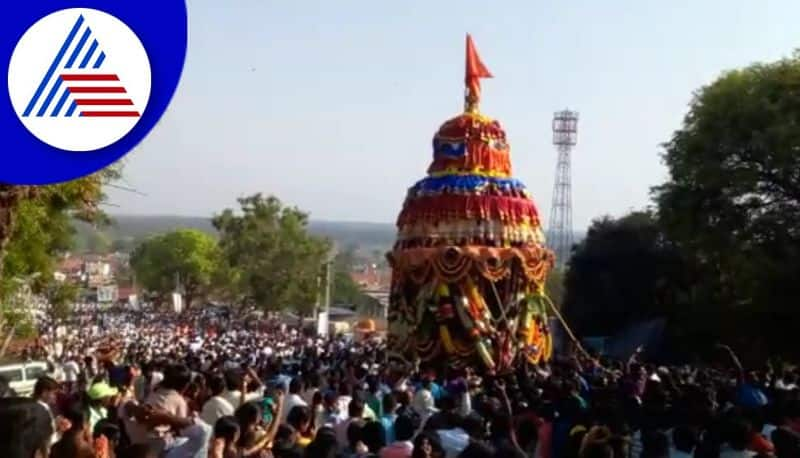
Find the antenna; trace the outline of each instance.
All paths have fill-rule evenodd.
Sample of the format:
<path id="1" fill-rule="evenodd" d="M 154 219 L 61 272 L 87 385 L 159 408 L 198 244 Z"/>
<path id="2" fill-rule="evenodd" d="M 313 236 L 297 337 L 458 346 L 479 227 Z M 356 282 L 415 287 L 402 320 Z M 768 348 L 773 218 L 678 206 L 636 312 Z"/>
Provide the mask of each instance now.
<path id="1" fill-rule="evenodd" d="M 578 115 L 577 111 L 563 110 L 554 113 L 552 128 L 553 132 L 553 143 L 556 147 L 558 157 L 556 168 L 552 202 L 547 237 L 548 246 L 555 252 L 557 267 L 564 267 L 569 258 L 573 243 L 571 184 L 571 156 L 573 148 L 577 142 L 577 127 Z"/>

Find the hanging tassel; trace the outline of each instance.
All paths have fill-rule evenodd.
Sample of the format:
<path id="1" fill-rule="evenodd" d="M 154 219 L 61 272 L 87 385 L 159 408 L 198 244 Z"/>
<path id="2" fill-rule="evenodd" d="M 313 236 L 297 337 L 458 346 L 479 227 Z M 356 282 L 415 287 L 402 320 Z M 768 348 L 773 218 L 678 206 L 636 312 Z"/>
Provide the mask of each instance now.
<path id="1" fill-rule="evenodd" d="M 495 363 L 490 353 L 487 348 L 485 343 L 479 340 L 476 344 L 476 348 L 479 355 L 487 368 L 491 370 L 495 370 Z"/>
<path id="2" fill-rule="evenodd" d="M 454 354 L 456 350 L 454 345 L 450 334 L 448 329 L 446 325 L 440 325 L 439 330 L 440 338 L 446 353 L 449 354 Z"/>
<path id="3" fill-rule="evenodd" d="M 467 309 L 470 307 L 469 300 L 465 296 L 461 296 L 455 307 L 457 315 L 467 334 L 472 338 L 476 338 L 480 335 L 480 331 L 476 327 L 473 322 L 468 315 Z"/>

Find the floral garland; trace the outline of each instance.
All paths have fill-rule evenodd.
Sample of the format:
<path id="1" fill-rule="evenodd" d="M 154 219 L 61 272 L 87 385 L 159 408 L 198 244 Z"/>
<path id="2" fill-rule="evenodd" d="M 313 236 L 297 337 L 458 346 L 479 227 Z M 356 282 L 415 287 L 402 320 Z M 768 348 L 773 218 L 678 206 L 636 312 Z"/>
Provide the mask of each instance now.
<path id="1" fill-rule="evenodd" d="M 458 247 L 417 248 L 397 250 L 389 254 L 388 258 L 395 276 L 399 279 L 407 279 L 417 284 L 433 281 L 456 283 L 474 271 L 478 272 L 484 277 L 492 281 L 497 281 L 508 276 L 512 271 L 514 259 L 519 261 L 522 273 L 527 280 L 537 285 L 542 285 L 555 260 L 552 252 L 540 246 L 513 248 L 499 248 L 480 246 Z"/>

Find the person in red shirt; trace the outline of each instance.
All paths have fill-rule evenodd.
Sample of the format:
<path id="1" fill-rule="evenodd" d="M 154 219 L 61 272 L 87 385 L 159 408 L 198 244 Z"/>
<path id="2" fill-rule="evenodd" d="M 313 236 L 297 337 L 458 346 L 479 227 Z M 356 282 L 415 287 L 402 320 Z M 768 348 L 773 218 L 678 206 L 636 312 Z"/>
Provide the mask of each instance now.
<path id="1" fill-rule="evenodd" d="M 414 449 L 414 446 L 412 441 L 416 428 L 412 419 L 409 416 L 401 415 L 396 418 L 394 425 L 395 435 L 395 442 L 386 445 L 379 453 L 379 458 L 411 458 Z"/>
<path id="2" fill-rule="evenodd" d="M 748 444 L 748 449 L 760 455 L 772 456 L 774 454 L 775 448 L 772 442 L 762 435 L 761 433 L 754 431 L 749 446 Z"/>

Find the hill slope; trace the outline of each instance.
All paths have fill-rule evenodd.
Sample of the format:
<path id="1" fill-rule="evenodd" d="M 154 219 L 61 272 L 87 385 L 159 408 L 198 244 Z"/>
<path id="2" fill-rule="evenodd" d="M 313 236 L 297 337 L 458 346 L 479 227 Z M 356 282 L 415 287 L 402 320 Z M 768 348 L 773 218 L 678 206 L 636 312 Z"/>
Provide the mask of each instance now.
<path id="1" fill-rule="evenodd" d="M 112 226 L 99 229 L 100 234 L 110 241 L 125 241 L 134 242 L 156 234 L 179 229 L 196 229 L 212 234 L 216 234 L 210 218 L 169 215 L 111 215 L 113 222 Z M 310 231 L 316 235 L 329 238 L 342 246 L 356 245 L 364 249 L 388 250 L 392 245 L 396 234 L 394 225 L 386 223 L 373 223 L 326 221 L 318 221 L 312 220 L 309 224 Z M 76 221 L 74 225 L 76 230 L 76 244 L 79 249 L 88 246 L 88 240 L 96 235 L 98 230 L 87 224 Z"/>

